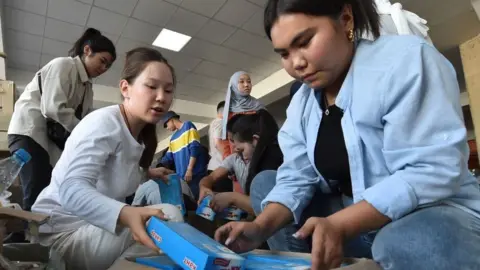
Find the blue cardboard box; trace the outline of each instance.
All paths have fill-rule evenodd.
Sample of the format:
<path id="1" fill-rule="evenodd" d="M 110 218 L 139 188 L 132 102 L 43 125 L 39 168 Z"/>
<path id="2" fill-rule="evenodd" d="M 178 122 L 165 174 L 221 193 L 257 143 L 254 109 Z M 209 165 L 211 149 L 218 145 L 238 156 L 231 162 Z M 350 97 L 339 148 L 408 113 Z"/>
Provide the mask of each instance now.
<path id="1" fill-rule="evenodd" d="M 240 270 L 244 269 L 245 258 L 235 253 L 188 224 L 187 223 L 163 221 L 154 217 L 152 217 L 147 227 L 147 231 L 154 242 L 165 254 L 178 265 L 184 269 L 197 270 L 205 269 L 220 270 Z"/>
<path id="2" fill-rule="evenodd" d="M 282 255 L 268 254 L 252 254 L 248 253 L 243 256 L 247 258 L 246 259 L 245 270 L 265 270 L 272 269 L 285 270 L 289 269 L 298 270 L 305 270 L 310 269 L 311 265 L 311 260 L 309 259 L 299 257 Z"/>
<path id="3" fill-rule="evenodd" d="M 160 194 L 162 203 L 166 203 L 171 204 L 177 207 L 182 213 L 182 215 L 186 215 L 186 208 L 184 204 L 181 183 L 181 178 L 176 174 L 169 174 L 168 177 L 168 184 L 161 180 L 154 180 L 159 186 Z"/>
<path id="4" fill-rule="evenodd" d="M 140 264 L 156 268 L 156 269 L 165 270 L 182 270 L 182 268 L 172 261 L 168 256 L 164 255 L 159 255 L 161 256 L 145 257 L 136 258 L 135 261 L 136 262 Z"/>

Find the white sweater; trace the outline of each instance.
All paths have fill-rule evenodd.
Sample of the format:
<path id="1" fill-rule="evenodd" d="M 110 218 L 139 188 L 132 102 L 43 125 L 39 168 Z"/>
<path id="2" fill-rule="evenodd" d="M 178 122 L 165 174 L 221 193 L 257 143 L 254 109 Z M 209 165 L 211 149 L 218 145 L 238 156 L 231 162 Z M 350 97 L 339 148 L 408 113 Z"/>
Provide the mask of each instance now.
<path id="1" fill-rule="evenodd" d="M 125 198 L 134 193 L 143 179 L 138 164 L 145 146 L 138 143 L 130 133 L 121 113 L 118 104 L 94 111 L 88 115 L 76 126 L 66 144 L 65 149 L 53 171 L 50 185 L 42 191 L 32 208 L 32 211 L 49 215 L 51 219 L 39 228 L 41 233 L 54 233 L 74 230 L 89 223 L 114 233 L 117 226 L 117 221 L 120 211 L 125 204 Z"/>

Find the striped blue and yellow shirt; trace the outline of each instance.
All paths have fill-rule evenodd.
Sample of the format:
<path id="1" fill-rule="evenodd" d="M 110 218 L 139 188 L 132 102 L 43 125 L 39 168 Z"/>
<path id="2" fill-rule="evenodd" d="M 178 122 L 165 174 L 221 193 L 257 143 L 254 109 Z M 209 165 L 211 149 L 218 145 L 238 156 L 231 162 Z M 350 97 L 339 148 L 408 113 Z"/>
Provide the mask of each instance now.
<path id="1" fill-rule="evenodd" d="M 200 138 L 197 129 L 193 123 L 189 121 L 183 123 L 182 127 L 173 134 L 171 138 L 168 151 L 160 162 L 165 165 L 174 163 L 176 172 L 179 175 L 184 178 L 191 157 L 195 157 L 196 159 L 195 165 L 193 171 L 193 179 L 197 176 L 202 177 L 206 174 L 208 158 L 200 143 Z"/>

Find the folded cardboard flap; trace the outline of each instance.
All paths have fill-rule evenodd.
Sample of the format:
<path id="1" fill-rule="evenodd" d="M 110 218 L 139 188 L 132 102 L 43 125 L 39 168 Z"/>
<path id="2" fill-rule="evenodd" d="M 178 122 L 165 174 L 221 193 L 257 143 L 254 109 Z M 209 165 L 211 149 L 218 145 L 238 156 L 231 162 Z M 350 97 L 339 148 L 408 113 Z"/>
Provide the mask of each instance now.
<path id="1" fill-rule="evenodd" d="M 46 222 L 48 218 L 48 216 L 36 213 L 34 213 L 27 211 L 16 209 L 8 207 L 0 207 L 0 219 L 11 218 L 18 218 L 26 221 L 33 222 L 40 224 L 42 224 Z"/>

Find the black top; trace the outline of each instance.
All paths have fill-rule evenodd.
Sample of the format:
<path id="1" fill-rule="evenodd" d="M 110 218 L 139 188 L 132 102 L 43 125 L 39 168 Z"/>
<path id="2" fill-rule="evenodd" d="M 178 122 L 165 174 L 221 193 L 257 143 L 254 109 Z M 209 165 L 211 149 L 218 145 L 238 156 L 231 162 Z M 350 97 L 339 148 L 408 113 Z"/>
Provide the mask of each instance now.
<path id="1" fill-rule="evenodd" d="M 250 188 L 251 183 L 254 177 L 259 173 L 266 170 L 277 170 L 283 162 L 283 155 L 279 146 L 278 142 L 275 141 L 266 146 L 262 149 L 259 149 L 260 152 L 258 154 L 260 155 L 256 162 L 251 162 L 249 166 L 249 172 L 247 177 L 245 194 L 249 194 Z"/>
<path id="2" fill-rule="evenodd" d="M 316 94 L 320 107 L 322 108 L 323 114 L 320 126 L 318 132 L 314 155 L 315 159 L 315 166 L 320 173 L 327 181 L 332 188 L 332 180 L 338 181 L 338 187 L 334 188 L 333 192 L 338 191 L 348 196 L 352 197 L 352 192 L 350 172 L 348 157 L 341 124 L 341 120 L 343 116 L 343 111 L 335 105 L 330 105 L 327 110 L 324 98 L 317 94 Z"/>

